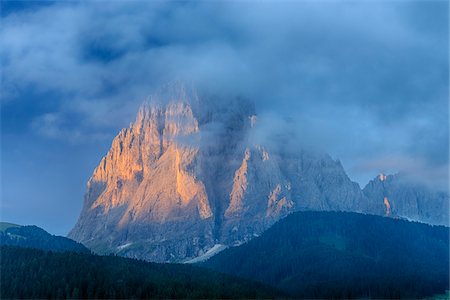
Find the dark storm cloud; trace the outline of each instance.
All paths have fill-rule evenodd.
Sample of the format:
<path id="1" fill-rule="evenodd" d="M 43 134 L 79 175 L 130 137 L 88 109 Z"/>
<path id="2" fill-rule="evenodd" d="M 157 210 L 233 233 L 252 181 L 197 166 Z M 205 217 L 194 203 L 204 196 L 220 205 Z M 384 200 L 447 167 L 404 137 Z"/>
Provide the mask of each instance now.
<path id="1" fill-rule="evenodd" d="M 41 139 L 49 151 L 62 151 L 59 144 L 97 145 L 103 151 L 95 150 L 89 156 L 100 158 L 117 130 L 132 121 L 139 104 L 160 85 L 175 79 L 192 81 L 200 88 L 229 99 L 237 95 L 256 101 L 261 131 L 256 138 L 276 143 L 278 135 L 288 132 L 296 136 L 291 147 L 314 147 L 330 153 L 342 161 L 352 177 L 363 184 L 380 171 L 396 172 L 405 169 L 417 173 L 428 174 L 426 180 L 448 185 L 448 3 L 444 1 L 368 1 L 348 2 L 326 1 L 255 2 L 251 1 L 207 2 L 144 1 L 118 2 L 93 1 L 89 2 L 59 2 L 41 6 L 24 4 L 19 7 L 9 7 L 2 14 L 1 54 L 2 60 L 2 136 L 4 146 L 11 139 Z M 3 146 L 2 160 L 7 160 L 11 149 Z M 86 158 L 79 156 L 70 159 L 82 161 Z"/>

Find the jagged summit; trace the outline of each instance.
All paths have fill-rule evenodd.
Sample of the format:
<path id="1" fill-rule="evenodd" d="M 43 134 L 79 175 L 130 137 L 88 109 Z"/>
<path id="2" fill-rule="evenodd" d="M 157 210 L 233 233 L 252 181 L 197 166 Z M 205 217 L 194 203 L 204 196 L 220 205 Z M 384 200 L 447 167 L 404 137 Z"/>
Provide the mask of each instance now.
<path id="1" fill-rule="evenodd" d="M 214 112 L 213 105 L 202 105 L 195 92 L 177 84 L 165 88 L 154 95 L 140 107 L 135 122 L 121 131 L 113 141 L 110 149 L 94 172 L 89 181 L 82 212 L 76 225 L 68 236 L 85 243 L 97 252 L 109 252 L 126 251 L 129 256 L 144 257 L 152 260 L 163 261 L 196 256 L 221 236 L 222 210 L 226 208 L 227 195 L 221 189 L 230 181 L 237 163 L 231 159 L 240 149 L 240 142 L 245 131 L 250 125 L 248 103 L 239 109 L 236 100 L 228 106 L 217 107 Z M 143 250 L 147 245 L 155 245 L 156 249 Z M 122 247 L 132 243 L 134 247 Z M 190 231 L 186 232 L 186 227 L 190 227 Z M 199 118 L 204 121 L 200 125 Z"/>
<path id="2" fill-rule="evenodd" d="M 372 180 L 364 187 L 363 192 L 372 202 L 377 204 L 374 213 L 424 222 L 430 224 L 449 225 L 449 195 L 444 192 L 435 191 L 423 184 L 410 180 L 406 174 L 402 173 L 388 175 L 382 174 L 376 177 Z M 382 199 L 383 206 L 379 205 Z"/>
<path id="3" fill-rule="evenodd" d="M 299 150 L 288 155 L 271 145 L 270 149 L 262 144 L 250 143 L 248 137 L 258 126 L 254 103 L 241 99 L 223 101 L 197 93 L 194 89 L 181 84 L 172 84 L 159 91 L 140 107 L 135 122 L 119 132 L 113 141 L 110 149 L 98 165 L 88 183 L 81 214 L 69 236 L 99 253 L 112 253 L 155 261 L 183 261 L 202 255 L 216 244 L 235 245 L 246 241 L 259 234 L 279 219 L 294 211 L 303 210 L 335 210 L 385 214 L 384 197 L 388 197 L 393 215 L 402 210 L 397 195 L 386 194 L 384 189 L 392 182 L 388 175 L 382 182 L 379 178 L 362 191 L 358 184 L 349 179 L 339 161 L 335 161 L 328 155 Z M 431 220 L 440 210 L 417 199 L 421 206 L 415 210 L 406 210 L 404 215 L 417 220 Z M 410 203 L 406 195 L 402 203 Z"/>

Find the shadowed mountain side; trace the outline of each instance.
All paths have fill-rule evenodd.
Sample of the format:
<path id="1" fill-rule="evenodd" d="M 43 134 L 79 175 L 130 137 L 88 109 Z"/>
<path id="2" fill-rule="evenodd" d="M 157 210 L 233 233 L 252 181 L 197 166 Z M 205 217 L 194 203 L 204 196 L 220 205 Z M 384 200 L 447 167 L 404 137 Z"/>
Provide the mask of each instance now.
<path id="1" fill-rule="evenodd" d="M 443 293 L 449 289 L 449 227 L 434 226 L 390 218 L 352 213 L 324 212 L 296 212 L 279 221 L 260 236 L 243 245 L 224 250 L 201 265 L 223 272 L 273 285 L 297 298 L 410 298 L 421 298 Z"/>
<path id="2" fill-rule="evenodd" d="M 0 246 L 15 246 L 27 248 L 32 248 L 62 252 L 68 251 L 72 252 L 89 253 L 91 252 L 83 245 L 75 241 L 65 237 L 52 235 L 37 226 L 22 226 L 10 223 L 0 222 Z"/>
<path id="3" fill-rule="evenodd" d="M 378 210 L 382 209 L 385 216 L 399 217 L 411 220 L 416 220 L 431 224 L 449 226 L 449 205 L 450 199 L 447 193 L 440 191 L 435 191 L 426 185 L 408 180 L 406 174 L 399 173 L 394 175 L 387 175 L 381 174 L 372 180 L 364 187 L 363 191 L 366 196 L 374 202 L 378 204 Z M 381 214 L 379 210 L 373 213 Z"/>

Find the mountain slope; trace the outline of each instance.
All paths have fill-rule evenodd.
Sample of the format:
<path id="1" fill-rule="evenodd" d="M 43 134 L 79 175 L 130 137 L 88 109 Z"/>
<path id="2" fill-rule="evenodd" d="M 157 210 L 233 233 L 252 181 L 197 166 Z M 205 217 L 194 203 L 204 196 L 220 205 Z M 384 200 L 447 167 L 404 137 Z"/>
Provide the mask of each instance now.
<path id="1" fill-rule="evenodd" d="M 346 298 L 363 297 L 386 298 L 418 298 L 444 292 L 449 289 L 449 227 L 435 226 L 376 216 L 351 213 L 325 212 L 297 212 L 279 221 L 262 235 L 241 246 L 227 249 L 211 258 L 202 265 L 223 272 L 246 278 L 260 281 L 282 289 L 297 298 Z"/>
<path id="2" fill-rule="evenodd" d="M 31 248 L 61 252 L 67 251 L 85 253 L 90 253 L 90 251 L 83 245 L 65 237 L 52 235 L 37 226 L 24 226 L 8 223 L 0 222 L 0 245 L 16 246 L 20 247 Z"/>
<path id="3" fill-rule="evenodd" d="M 266 286 L 190 265 L 158 264 L 111 256 L 99 256 L 69 252 L 61 253 L 45 252 L 40 250 L 3 246 L 0 250 L 2 262 L 0 266 L 0 273 L 2 286 L 0 293 L 0 299 L 16 299 L 20 298 L 31 299 L 135 299 L 139 298 L 146 299 L 152 298 L 159 299 L 189 299 L 274 298 L 278 293 L 273 289 Z"/>

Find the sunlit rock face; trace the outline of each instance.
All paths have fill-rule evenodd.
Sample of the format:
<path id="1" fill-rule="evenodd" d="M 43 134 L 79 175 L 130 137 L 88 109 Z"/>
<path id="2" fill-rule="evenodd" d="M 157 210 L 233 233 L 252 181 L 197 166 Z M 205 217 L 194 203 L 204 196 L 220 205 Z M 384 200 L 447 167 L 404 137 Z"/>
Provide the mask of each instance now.
<path id="1" fill-rule="evenodd" d="M 174 99 L 168 99 L 166 104 L 161 104 L 163 99 L 155 99 L 152 105 L 146 104 L 141 107 L 134 123 L 128 128 L 122 130 L 114 140 L 110 150 L 97 167 L 88 183 L 83 209 L 78 222 L 69 236 L 83 242 L 94 250 L 101 253 L 122 251 L 129 255 L 157 261 L 164 261 L 180 257 L 196 256 L 198 251 L 213 244 L 213 214 L 204 183 L 199 178 L 199 147 L 176 141 L 194 136 L 199 132 L 199 125 L 187 100 L 186 91 L 181 88 L 173 92 Z M 170 239 L 178 241 L 176 246 L 171 243 Z"/>
<path id="2" fill-rule="evenodd" d="M 250 239 L 255 236 L 259 235 L 261 232 L 280 218 L 295 210 L 295 205 L 292 199 L 291 192 L 291 183 L 283 174 L 278 162 L 275 158 L 270 158 L 267 150 L 260 146 L 249 147 L 237 154 L 241 159 L 240 164 L 234 173 L 231 190 L 226 192 L 226 209 L 223 217 L 224 221 L 222 240 L 227 244 L 239 244 Z"/>
<path id="3" fill-rule="evenodd" d="M 382 174 L 369 182 L 363 190 L 364 194 L 369 198 L 370 202 L 377 206 L 372 213 L 383 215 L 408 219 L 436 225 L 449 225 L 449 195 L 445 192 L 435 191 L 423 184 L 409 180 L 403 174 L 387 175 Z"/>
<path id="4" fill-rule="evenodd" d="M 254 130 L 258 130 L 258 122 L 254 107 L 250 102 L 239 99 L 224 102 L 198 96 L 195 91 L 175 83 L 164 88 L 139 109 L 135 122 L 120 132 L 112 143 L 111 148 L 94 171 L 88 183 L 83 208 L 78 221 L 68 236 L 83 243 L 97 253 L 111 253 L 160 262 L 176 262 L 185 261 L 204 254 L 216 244 L 237 245 L 257 236 L 279 219 L 294 211 L 301 210 L 334 210 L 364 212 L 386 215 L 384 197 L 388 197 L 393 215 L 404 215 L 417 220 L 430 220 L 437 216 L 433 209 L 423 210 L 419 193 L 413 208 L 409 203 L 409 192 L 386 192 L 391 180 L 389 176 L 362 191 L 359 186 L 348 178 L 341 164 L 325 154 L 312 153 L 304 150 L 286 151 L 282 145 L 263 145 L 252 143 L 250 137 Z"/>

